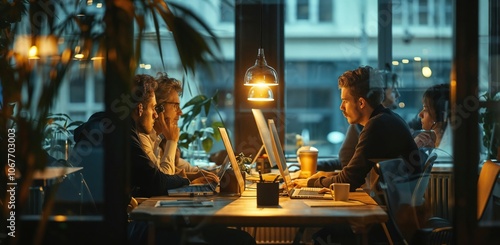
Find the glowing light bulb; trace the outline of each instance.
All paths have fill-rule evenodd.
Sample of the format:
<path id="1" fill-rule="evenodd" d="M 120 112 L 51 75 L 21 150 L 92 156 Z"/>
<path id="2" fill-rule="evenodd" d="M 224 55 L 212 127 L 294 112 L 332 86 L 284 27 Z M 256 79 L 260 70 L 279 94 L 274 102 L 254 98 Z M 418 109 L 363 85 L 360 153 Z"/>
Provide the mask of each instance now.
<path id="1" fill-rule="evenodd" d="M 427 78 L 431 77 L 432 75 L 432 70 L 429 68 L 431 67 L 425 66 L 423 67 L 422 68 L 422 75 Z"/>
<path id="2" fill-rule="evenodd" d="M 39 59 L 38 55 L 37 57 L 38 51 L 38 50 L 37 46 L 34 45 L 30 47 L 28 53 L 29 59 Z"/>

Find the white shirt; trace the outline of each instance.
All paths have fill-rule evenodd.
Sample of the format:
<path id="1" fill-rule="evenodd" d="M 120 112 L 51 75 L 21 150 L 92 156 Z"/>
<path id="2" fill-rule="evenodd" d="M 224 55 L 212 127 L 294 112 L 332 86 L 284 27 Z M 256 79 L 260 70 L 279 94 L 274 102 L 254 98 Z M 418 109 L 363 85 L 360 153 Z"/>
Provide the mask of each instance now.
<path id="1" fill-rule="evenodd" d="M 146 153 L 153 163 L 155 163 L 162 173 L 168 174 L 172 175 L 183 169 L 187 172 L 196 172 L 198 171 L 197 167 L 192 166 L 185 160 L 180 157 L 177 166 L 175 163 L 177 147 L 177 141 L 171 140 L 167 140 L 164 148 L 159 146 L 162 139 L 154 130 L 149 134 L 139 133 L 139 138 L 141 142 L 143 148 Z"/>

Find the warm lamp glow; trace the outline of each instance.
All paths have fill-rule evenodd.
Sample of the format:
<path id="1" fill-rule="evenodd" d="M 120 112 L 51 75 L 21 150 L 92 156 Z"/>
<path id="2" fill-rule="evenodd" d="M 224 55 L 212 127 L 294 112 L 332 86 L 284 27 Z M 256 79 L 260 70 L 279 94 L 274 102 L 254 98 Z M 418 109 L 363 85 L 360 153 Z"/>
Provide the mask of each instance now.
<path id="1" fill-rule="evenodd" d="M 37 46 L 34 45 L 30 47 L 28 53 L 28 58 L 31 59 L 39 59 L 38 55 L 37 57 L 38 51 L 38 50 Z"/>
<path id="2" fill-rule="evenodd" d="M 250 67 L 245 73 L 244 84 L 246 86 L 254 86 L 258 84 L 264 84 L 268 86 L 274 86 L 278 85 L 278 79 L 276 70 L 270 66 L 268 66 L 266 61 L 263 48 L 259 48 L 258 52 L 258 56 L 255 62 L 254 66 Z"/>
<path id="3" fill-rule="evenodd" d="M 18 35 L 15 39 L 13 48 L 14 52 L 23 57 L 27 57 L 29 59 L 35 59 L 58 58 L 58 47 L 57 40 L 54 36 L 50 35 L 46 36 L 38 36 L 34 37 L 29 35 Z"/>
<path id="4" fill-rule="evenodd" d="M 63 215 L 56 215 L 52 218 L 54 218 L 54 221 L 59 222 L 63 222 L 67 221 L 67 217 Z"/>
<path id="5" fill-rule="evenodd" d="M 268 86 L 262 85 L 256 85 L 258 86 L 253 86 L 250 90 L 248 96 L 248 100 L 251 101 L 274 101 L 274 98 L 272 90 Z"/>
<path id="6" fill-rule="evenodd" d="M 38 56 L 43 57 L 54 57 L 59 55 L 58 46 L 58 42 L 56 37 L 52 35 L 47 35 L 49 36 L 38 36 L 36 40 L 36 45 L 38 48 Z"/>
<path id="7" fill-rule="evenodd" d="M 252 67 L 248 68 L 245 74 L 244 81 L 244 86 L 252 86 L 248 94 L 247 100 L 252 101 L 274 101 L 273 92 L 269 86 L 278 86 L 278 75 L 275 69 L 267 64 L 267 62 L 265 59 L 264 50 L 262 46 L 262 39 L 263 17 L 263 3 L 261 0 L 260 13 L 260 47 L 258 50 L 258 55 L 254 65 Z"/>
<path id="8" fill-rule="evenodd" d="M 74 58 L 79 59 L 83 59 L 84 57 L 84 55 L 80 53 L 77 54 L 76 55 L 75 53 Z"/>

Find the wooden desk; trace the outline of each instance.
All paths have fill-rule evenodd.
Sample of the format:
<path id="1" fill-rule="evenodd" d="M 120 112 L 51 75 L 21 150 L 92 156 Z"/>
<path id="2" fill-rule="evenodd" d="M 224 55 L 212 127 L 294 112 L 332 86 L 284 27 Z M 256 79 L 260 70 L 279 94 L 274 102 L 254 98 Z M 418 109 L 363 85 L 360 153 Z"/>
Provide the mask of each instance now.
<path id="1" fill-rule="evenodd" d="M 227 226 L 247 227 L 322 227 L 333 224 L 349 224 L 364 236 L 363 242 L 367 244 L 366 231 L 369 226 L 373 224 L 386 222 L 388 217 L 385 211 L 379 206 L 364 192 L 350 192 L 350 198 L 370 205 L 337 207 L 311 207 L 305 203 L 309 201 L 305 199 L 291 199 L 287 197 L 280 197 L 279 206 L 273 207 L 256 207 L 255 191 L 246 191 L 242 197 L 216 197 L 201 199 L 214 201 L 214 207 L 166 207 L 158 208 L 154 206 L 158 200 L 175 199 L 167 197 L 154 197 L 145 201 L 130 213 L 131 219 L 148 221 L 155 226 L 187 227 L 215 224 Z"/>

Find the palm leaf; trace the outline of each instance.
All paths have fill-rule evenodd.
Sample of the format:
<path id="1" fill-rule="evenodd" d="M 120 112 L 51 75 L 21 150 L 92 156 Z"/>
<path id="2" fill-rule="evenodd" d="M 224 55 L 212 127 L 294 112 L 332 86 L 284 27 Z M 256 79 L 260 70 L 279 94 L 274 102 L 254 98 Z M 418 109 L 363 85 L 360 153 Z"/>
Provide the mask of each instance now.
<path id="1" fill-rule="evenodd" d="M 168 28 L 172 33 L 179 55 L 182 64 L 185 71 L 186 72 L 190 71 L 194 73 L 197 64 L 207 64 L 209 57 L 217 60 L 218 58 L 211 48 L 220 49 L 216 36 L 210 29 L 208 25 L 193 12 L 179 4 L 173 3 L 165 4 L 163 1 L 155 0 L 156 12 L 164 21 Z M 201 32 L 205 32 L 208 37 L 212 42 L 213 46 L 208 45 L 207 41 Z M 169 6 L 171 6 L 173 10 L 179 12 L 178 16 L 173 14 Z M 195 26 L 201 28 L 200 32 L 194 28 Z M 160 30 L 156 30 L 158 34 Z"/>

